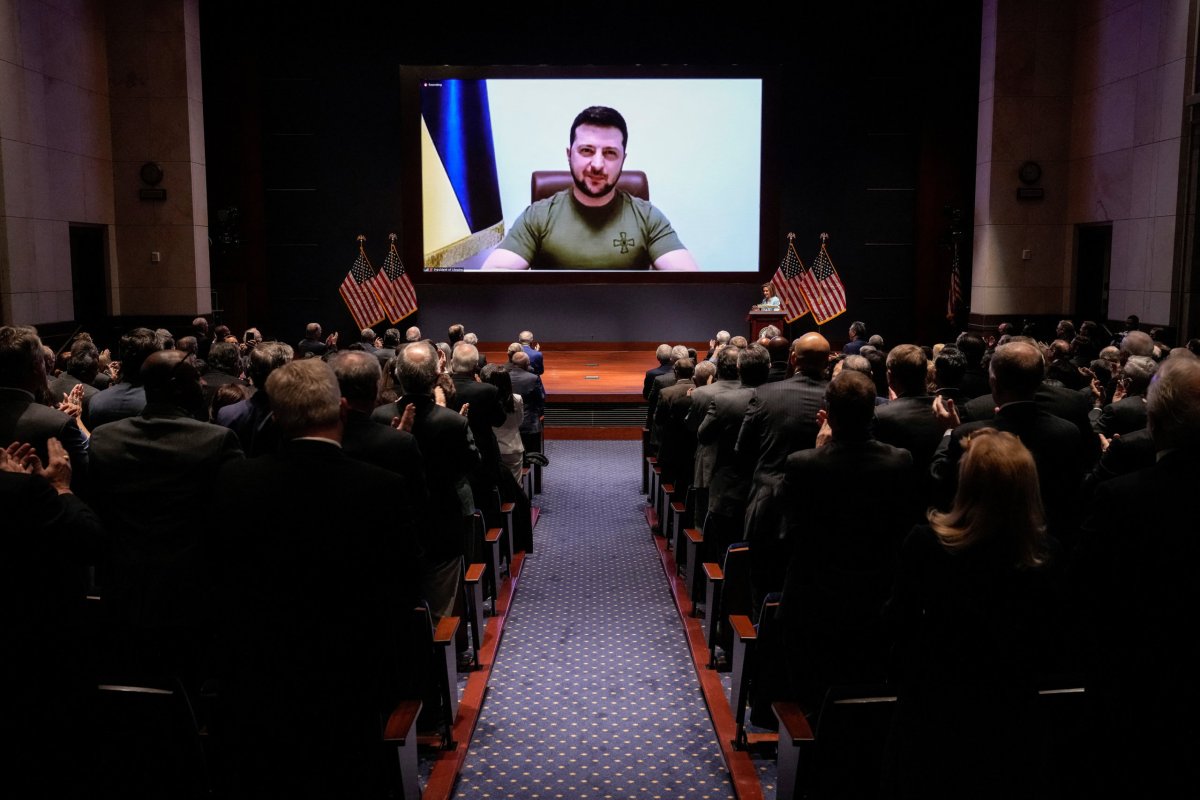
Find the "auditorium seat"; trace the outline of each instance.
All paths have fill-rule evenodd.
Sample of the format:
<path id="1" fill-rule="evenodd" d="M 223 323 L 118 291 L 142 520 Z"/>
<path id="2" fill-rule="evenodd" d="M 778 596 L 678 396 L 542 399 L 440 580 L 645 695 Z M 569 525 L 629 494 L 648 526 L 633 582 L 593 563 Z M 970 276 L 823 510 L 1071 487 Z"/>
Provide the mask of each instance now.
<path id="1" fill-rule="evenodd" d="M 709 668 L 727 671 L 729 658 L 722 660 L 718 658 L 718 647 L 728 655 L 731 648 L 731 633 L 729 629 L 728 617 L 733 614 L 749 614 L 751 610 L 750 549 L 748 542 L 736 542 L 727 548 L 722 564 L 707 562 L 702 567 L 706 577 L 705 610 L 707 641 L 710 653 Z"/>
<path id="2" fill-rule="evenodd" d="M 765 598 L 759 614 L 759 622 L 756 627 L 748 615 L 738 614 L 730 615 L 729 621 L 733 639 L 730 663 L 732 674 L 730 690 L 730 707 L 734 714 L 736 726 L 735 746 L 743 750 L 746 745 L 746 721 L 747 705 L 752 695 L 758 699 L 762 693 L 757 685 L 761 682 L 764 671 L 771 666 L 764 661 L 776 652 L 771 646 L 772 640 L 778 636 L 776 616 L 780 603 L 781 593 L 770 593 Z"/>

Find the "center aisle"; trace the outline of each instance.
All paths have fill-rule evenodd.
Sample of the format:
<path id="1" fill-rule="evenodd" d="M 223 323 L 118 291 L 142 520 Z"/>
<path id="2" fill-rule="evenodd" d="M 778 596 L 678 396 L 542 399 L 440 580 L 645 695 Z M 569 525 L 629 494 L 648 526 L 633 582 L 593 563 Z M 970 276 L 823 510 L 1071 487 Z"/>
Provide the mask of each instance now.
<path id="1" fill-rule="evenodd" d="M 734 796 L 656 550 L 648 531 L 638 490 L 640 442 L 549 440 L 545 493 L 536 497 L 543 510 L 535 532 L 535 553 L 523 563 L 519 590 L 509 613 L 485 703 L 455 791 L 458 798 L 496 798 L 679 797 L 720 800 Z"/>

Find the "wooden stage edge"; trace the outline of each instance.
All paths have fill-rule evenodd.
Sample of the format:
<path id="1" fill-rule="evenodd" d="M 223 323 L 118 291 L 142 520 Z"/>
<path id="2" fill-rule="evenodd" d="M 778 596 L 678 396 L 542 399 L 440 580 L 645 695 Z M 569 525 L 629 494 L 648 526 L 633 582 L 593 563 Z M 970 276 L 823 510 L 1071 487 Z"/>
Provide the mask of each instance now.
<path id="1" fill-rule="evenodd" d="M 627 426 L 592 427 L 572 426 L 548 426 L 544 429 L 543 436 L 545 440 L 641 440 L 641 427 Z"/>

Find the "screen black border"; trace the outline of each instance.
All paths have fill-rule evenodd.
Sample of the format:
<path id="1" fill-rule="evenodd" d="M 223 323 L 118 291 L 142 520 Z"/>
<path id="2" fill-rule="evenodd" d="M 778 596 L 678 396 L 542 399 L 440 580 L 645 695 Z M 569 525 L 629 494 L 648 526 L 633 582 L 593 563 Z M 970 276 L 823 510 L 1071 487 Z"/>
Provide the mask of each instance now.
<path id="1" fill-rule="evenodd" d="M 400 143 L 403 171 L 401 178 L 402 221 L 399 248 L 413 283 L 476 285 L 563 284 L 681 284 L 748 283 L 768 280 L 774 273 L 784 250 L 779 231 L 778 171 L 770 168 L 777 158 L 780 108 L 776 67 L 753 65 L 610 65 L 606 66 L 548 65 L 402 65 L 400 69 Z M 424 270 L 420 159 L 420 86 L 422 81 L 441 78 L 477 79 L 680 78 L 754 78 L 762 80 L 759 246 L 758 271 L 687 272 L 551 271 L 484 272 L 473 270 L 458 272 Z"/>

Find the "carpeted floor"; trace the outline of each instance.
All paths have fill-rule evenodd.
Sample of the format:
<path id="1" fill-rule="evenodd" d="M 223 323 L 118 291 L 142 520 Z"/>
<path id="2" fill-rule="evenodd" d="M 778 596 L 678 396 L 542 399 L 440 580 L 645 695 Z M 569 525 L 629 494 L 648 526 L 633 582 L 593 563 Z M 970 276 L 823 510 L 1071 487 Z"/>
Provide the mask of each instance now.
<path id="1" fill-rule="evenodd" d="M 477 728 L 455 791 L 459 798 L 733 798 L 732 789 L 697 682 L 676 611 L 663 578 L 662 568 L 646 525 L 638 490 L 640 442 L 616 441 L 547 441 L 551 466 L 546 473 L 546 490 L 537 500 L 543 512 L 535 531 L 535 553 L 526 561 Z"/>

